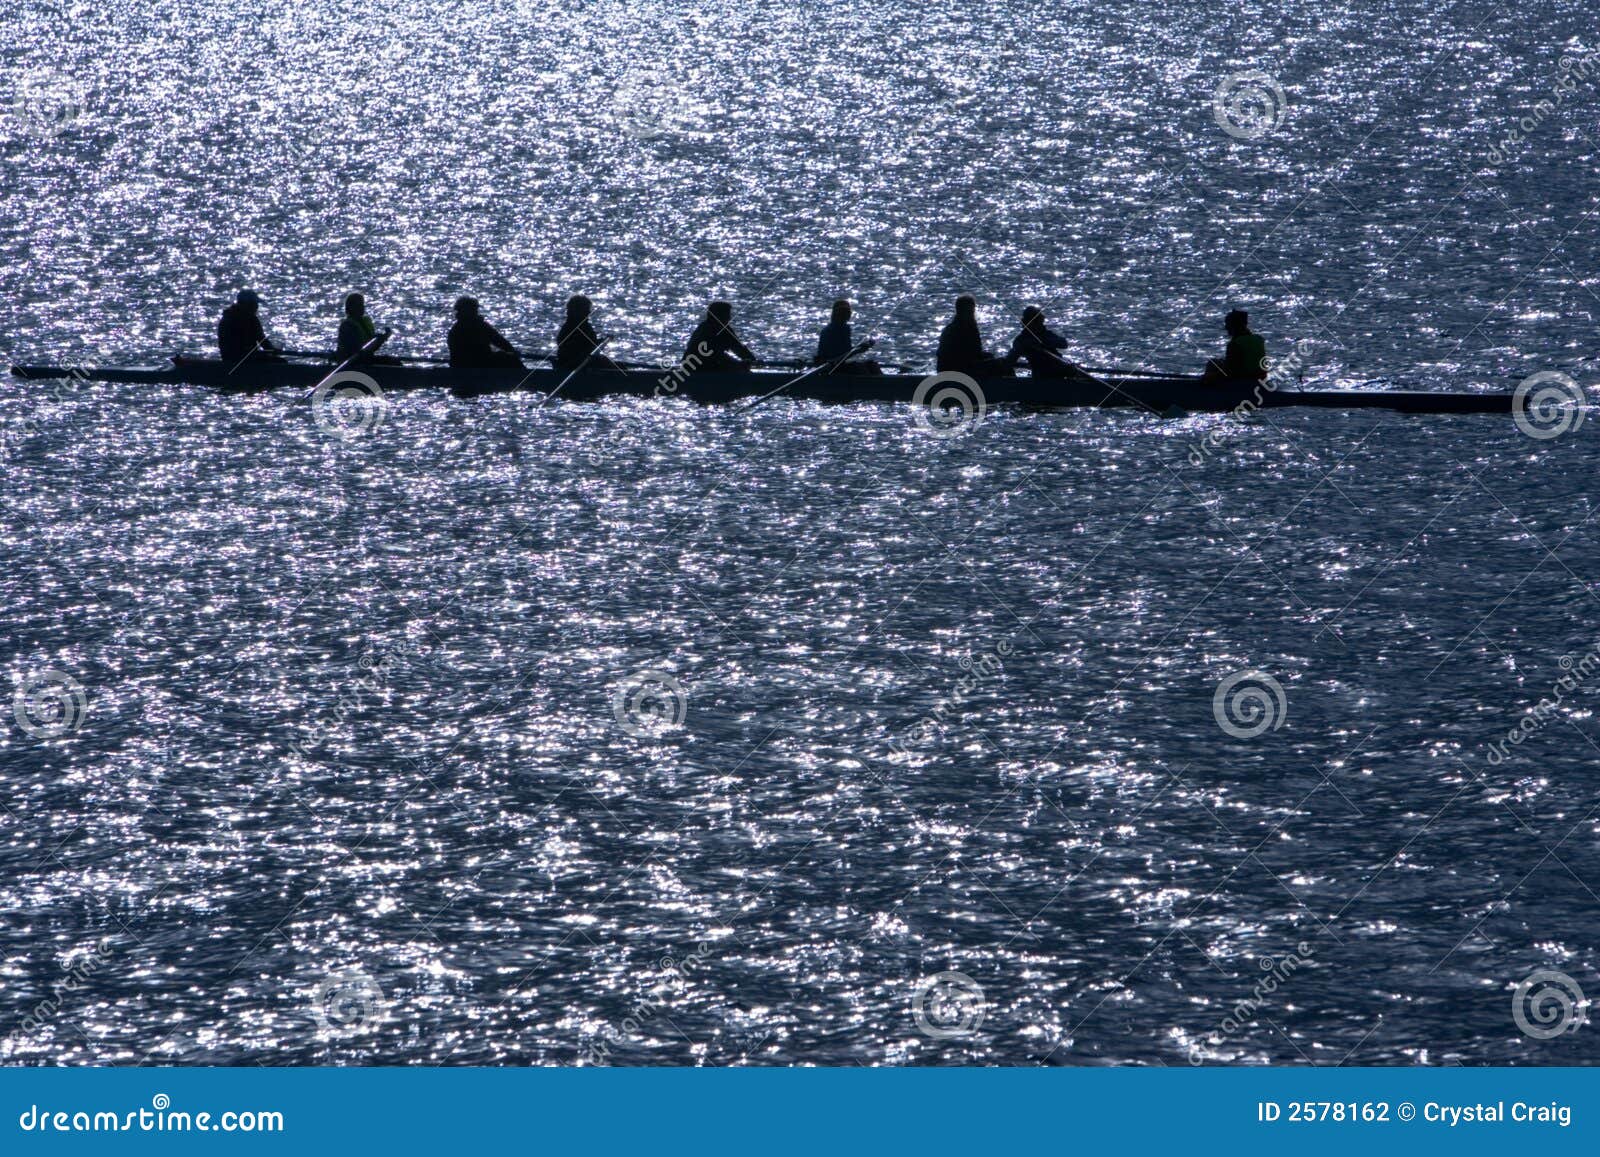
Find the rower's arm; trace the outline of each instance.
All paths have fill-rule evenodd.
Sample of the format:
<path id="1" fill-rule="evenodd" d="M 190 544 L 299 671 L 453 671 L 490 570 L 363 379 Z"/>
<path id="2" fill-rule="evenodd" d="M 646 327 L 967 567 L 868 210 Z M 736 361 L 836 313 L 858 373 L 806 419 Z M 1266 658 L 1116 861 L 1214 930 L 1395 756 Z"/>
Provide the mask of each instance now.
<path id="1" fill-rule="evenodd" d="M 275 351 L 277 347 L 272 344 L 265 334 L 263 325 L 259 316 L 254 316 L 255 343 L 258 348 L 265 351 Z"/>
<path id="2" fill-rule="evenodd" d="M 495 346 L 502 349 L 506 352 L 516 356 L 521 356 L 516 349 L 496 327 L 488 326 L 491 339 L 491 343 Z"/>

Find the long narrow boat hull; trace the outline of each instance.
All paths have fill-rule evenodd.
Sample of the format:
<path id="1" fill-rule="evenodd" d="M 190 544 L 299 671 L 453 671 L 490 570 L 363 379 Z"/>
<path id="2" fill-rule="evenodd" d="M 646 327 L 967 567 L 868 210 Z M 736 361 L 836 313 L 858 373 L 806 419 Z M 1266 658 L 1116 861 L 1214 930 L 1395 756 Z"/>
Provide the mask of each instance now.
<path id="1" fill-rule="evenodd" d="M 1335 409 L 1383 409 L 1422 414 L 1509 414 L 1514 410 L 1512 392 L 1368 391 L 1273 389 L 1247 380 L 1207 383 L 1193 377 L 1048 379 L 1005 377 L 980 380 L 981 405 L 1017 404 L 1040 408 L 1115 407 L 1155 411 L 1224 412 L 1244 408 L 1313 407 Z M 12 373 L 25 379 L 73 379 L 169 386 L 196 385 L 228 392 L 251 392 L 287 388 L 312 388 L 330 372 L 327 366 L 304 363 L 252 363 L 233 369 L 214 359 L 180 359 L 165 367 L 111 367 L 15 366 Z M 560 396 L 572 400 L 592 400 L 613 395 L 684 398 L 703 403 L 723 403 L 762 396 L 798 375 L 792 372 L 702 373 L 680 376 L 669 367 L 654 371 L 588 371 L 568 383 Z M 551 370 L 467 370 L 407 364 L 357 367 L 384 391 L 439 388 L 464 398 L 518 391 L 550 392 L 567 374 Z M 818 375 L 785 389 L 781 396 L 825 402 L 928 403 L 943 387 L 927 388 L 925 375 Z"/>

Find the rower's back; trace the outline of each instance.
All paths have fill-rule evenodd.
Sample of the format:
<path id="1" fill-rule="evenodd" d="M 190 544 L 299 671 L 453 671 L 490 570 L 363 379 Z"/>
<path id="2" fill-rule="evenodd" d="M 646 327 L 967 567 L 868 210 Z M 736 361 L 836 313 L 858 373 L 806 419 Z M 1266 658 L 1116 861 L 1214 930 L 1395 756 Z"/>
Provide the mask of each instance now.
<path id="1" fill-rule="evenodd" d="M 231 364 L 239 363 L 268 348 L 259 314 L 259 301 L 251 290 L 241 291 L 237 300 L 224 309 L 218 322 L 218 346 L 221 359 Z"/>
<path id="2" fill-rule="evenodd" d="M 494 364 L 493 347 L 491 337 L 493 330 L 487 321 L 475 314 L 457 316 L 447 335 L 447 345 L 449 353 L 449 364 L 455 368 L 485 368 Z"/>
<path id="3" fill-rule="evenodd" d="M 1268 376 L 1265 339 L 1247 328 L 1230 336 L 1225 351 L 1224 361 L 1228 377 L 1252 380 L 1264 379 Z"/>
<path id="4" fill-rule="evenodd" d="M 352 293 L 345 298 L 345 314 L 337 331 L 336 344 L 336 358 L 342 361 L 357 355 L 368 341 L 376 335 L 376 324 L 366 312 L 364 294 Z"/>
<path id="5" fill-rule="evenodd" d="M 585 295 L 574 295 L 567 303 L 565 318 L 558 331 L 555 364 L 558 369 L 573 369 L 583 364 L 594 355 L 601 343 L 592 323 L 592 302 Z"/>
<path id="6" fill-rule="evenodd" d="M 971 373 L 983 367 L 987 359 L 976 315 L 976 300 L 968 295 L 957 297 L 955 315 L 941 332 L 936 363 L 937 372 L 958 372 Z"/>

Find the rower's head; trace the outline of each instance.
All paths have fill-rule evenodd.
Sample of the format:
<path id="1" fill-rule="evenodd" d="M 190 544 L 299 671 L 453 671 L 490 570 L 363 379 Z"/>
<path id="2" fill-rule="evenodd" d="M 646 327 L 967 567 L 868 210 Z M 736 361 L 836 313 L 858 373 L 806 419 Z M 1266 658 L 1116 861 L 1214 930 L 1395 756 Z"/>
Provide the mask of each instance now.
<path id="1" fill-rule="evenodd" d="M 592 300 L 581 294 L 570 297 L 566 304 L 566 311 L 568 320 L 574 322 L 581 321 L 591 316 L 593 308 Z"/>
<path id="2" fill-rule="evenodd" d="M 957 297 L 955 304 L 955 314 L 958 319 L 975 319 L 976 313 L 976 299 L 971 295 L 964 294 Z"/>
<path id="3" fill-rule="evenodd" d="M 1021 325 L 1024 330 L 1032 331 L 1044 324 L 1044 311 L 1039 307 L 1030 305 L 1023 310 L 1021 317 Z"/>
<path id="4" fill-rule="evenodd" d="M 1225 316 L 1225 331 L 1231 336 L 1235 336 L 1249 332 L 1249 315 L 1245 310 L 1234 309 Z"/>
<path id="5" fill-rule="evenodd" d="M 345 313 L 348 317 L 355 318 L 363 317 L 366 312 L 365 299 L 363 294 L 354 292 L 347 295 L 344 302 Z"/>
<path id="6" fill-rule="evenodd" d="M 480 304 L 477 299 L 469 296 L 462 296 L 456 300 L 454 309 L 458 318 L 468 318 L 478 316 L 480 311 Z"/>
<path id="7" fill-rule="evenodd" d="M 851 303 L 845 299 L 838 299 L 833 302 L 831 309 L 831 321 L 837 323 L 848 323 L 851 319 L 853 313 Z"/>
<path id="8" fill-rule="evenodd" d="M 253 311 L 258 309 L 260 305 L 260 298 L 256 291 L 247 288 L 239 291 L 236 298 L 237 304 Z"/>
<path id="9" fill-rule="evenodd" d="M 732 303 L 725 301 L 713 301 L 707 307 L 707 318 L 727 327 L 731 322 L 733 311 Z"/>

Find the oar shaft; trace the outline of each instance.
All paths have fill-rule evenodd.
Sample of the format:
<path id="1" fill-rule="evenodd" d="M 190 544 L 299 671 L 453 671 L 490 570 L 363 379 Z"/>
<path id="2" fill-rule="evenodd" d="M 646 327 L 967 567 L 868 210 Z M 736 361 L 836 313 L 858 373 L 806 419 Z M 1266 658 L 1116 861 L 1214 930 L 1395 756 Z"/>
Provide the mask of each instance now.
<path id="1" fill-rule="evenodd" d="M 1082 367 L 1084 372 L 1098 376 L 1125 377 L 1140 377 L 1166 379 L 1172 379 L 1197 376 L 1176 374 L 1156 371 L 1146 371 L 1114 367 L 1105 368 L 1089 367 Z"/>
<path id="2" fill-rule="evenodd" d="M 611 335 L 606 335 L 599 340 L 588 355 L 558 385 L 539 405 L 540 410 L 551 403 L 556 397 L 568 384 L 582 373 L 611 339 Z"/>
<path id="3" fill-rule="evenodd" d="M 852 358 L 872 348 L 876 343 L 869 339 L 860 343 L 843 355 L 833 360 L 815 366 L 793 379 L 784 383 L 756 399 L 743 409 L 745 413 L 780 393 L 819 373 L 832 371 Z"/>
<path id="4" fill-rule="evenodd" d="M 313 387 L 312 391 L 313 395 L 334 379 L 348 370 L 364 358 L 376 353 L 391 336 L 393 331 L 384 331 L 370 339 L 357 351 L 347 358 Z"/>
<path id="5" fill-rule="evenodd" d="M 394 361 L 407 364 L 448 364 L 449 357 L 417 355 L 392 355 L 385 355 L 391 357 Z M 336 359 L 338 353 L 331 351 L 279 350 L 280 355 L 287 357 L 321 359 L 330 361 Z M 522 352 L 518 355 L 524 359 L 550 361 L 556 359 L 554 354 L 541 352 Z"/>

